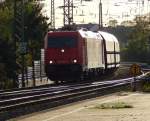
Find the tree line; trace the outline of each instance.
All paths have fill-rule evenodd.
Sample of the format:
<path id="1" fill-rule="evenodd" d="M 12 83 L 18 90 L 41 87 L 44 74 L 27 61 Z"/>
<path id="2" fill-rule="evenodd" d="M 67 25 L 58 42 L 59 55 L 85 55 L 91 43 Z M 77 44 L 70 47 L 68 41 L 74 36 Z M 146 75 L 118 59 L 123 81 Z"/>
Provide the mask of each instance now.
<path id="1" fill-rule="evenodd" d="M 14 88 L 13 82 L 15 78 L 16 77 L 14 77 L 16 73 L 19 74 L 21 69 L 21 58 L 17 55 L 19 55 L 19 52 L 14 49 L 17 44 L 17 42 L 15 43 L 13 39 L 14 19 L 14 0 L 4 0 L 6 1 L 0 3 L 0 51 L 0 89 L 13 88 Z M 33 64 L 33 60 L 37 59 L 38 61 L 40 58 L 40 50 L 43 46 L 43 39 L 48 29 L 49 25 L 47 22 L 48 18 L 44 16 L 41 12 L 42 10 L 42 6 L 38 3 L 33 0 L 28 1 L 30 2 L 25 3 L 24 12 L 24 28 L 25 40 L 27 43 L 27 53 L 25 56 L 25 61 L 26 66 L 32 66 Z"/>
<path id="2" fill-rule="evenodd" d="M 126 44 L 127 45 L 123 47 L 122 49 L 121 47 L 121 56 L 123 61 L 127 61 L 142 62 L 150 64 L 150 21 L 146 19 L 148 18 L 142 17 L 136 17 L 135 20 L 136 23 L 134 27 L 133 28 L 133 29 L 129 35 L 128 40 Z"/>
<path id="3" fill-rule="evenodd" d="M 114 24 L 111 26 L 104 28 L 104 32 L 105 31 L 109 32 L 115 35 L 118 39 L 120 43 L 121 55 L 121 61 L 127 61 L 140 62 L 149 63 L 150 65 L 150 21 L 148 17 L 138 16 L 131 22 L 130 20 L 129 22 L 131 26 L 122 26 L 124 25 L 117 26 L 119 25 L 113 26 Z M 128 21 L 125 21 L 121 23 L 128 23 Z M 113 20 L 112 22 L 114 22 Z"/>

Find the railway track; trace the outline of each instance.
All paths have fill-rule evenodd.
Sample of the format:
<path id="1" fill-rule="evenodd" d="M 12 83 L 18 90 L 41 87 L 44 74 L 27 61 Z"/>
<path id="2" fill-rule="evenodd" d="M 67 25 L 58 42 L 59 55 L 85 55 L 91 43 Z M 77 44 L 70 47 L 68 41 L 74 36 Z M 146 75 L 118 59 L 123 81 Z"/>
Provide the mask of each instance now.
<path id="1" fill-rule="evenodd" d="M 128 79 L 123 79 L 110 81 L 85 83 L 83 84 L 72 84 L 55 86 L 43 87 L 29 89 L 19 90 L 10 91 L 0 92 L 0 120 L 4 120 L 15 117 L 20 115 L 27 114 L 33 112 L 38 111 L 49 108 L 54 107 L 61 105 L 67 104 L 68 103 L 77 101 L 98 95 L 103 95 L 107 93 L 109 93 L 116 89 L 120 89 L 121 87 L 125 88 L 124 87 L 129 85 L 132 83 L 133 79 L 134 78 L 126 78 Z"/>

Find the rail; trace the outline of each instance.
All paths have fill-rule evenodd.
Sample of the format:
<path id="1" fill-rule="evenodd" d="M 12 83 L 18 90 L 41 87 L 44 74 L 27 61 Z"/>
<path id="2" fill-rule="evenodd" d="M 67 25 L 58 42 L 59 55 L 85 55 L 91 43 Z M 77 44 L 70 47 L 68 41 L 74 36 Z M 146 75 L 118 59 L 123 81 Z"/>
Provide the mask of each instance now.
<path id="1" fill-rule="evenodd" d="M 119 88 L 119 89 L 123 87 L 130 86 L 134 83 L 134 78 L 132 77 L 130 78 L 122 79 L 106 81 L 101 81 L 81 83 L 68 84 L 52 85 L 47 85 L 35 87 L 31 87 L 16 89 L 10 90 L 0 91 L 0 120 L 4 120 L 8 119 L 12 117 L 17 117 L 15 116 L 26 114 L 24 113 L 29 113 L 57 106 L 67 104 L 67 103 L 76 101 L 88 98 L 93 96 L 94 95 L 103 95 L 107 93 L 107 92 L 110 93 L 111 91 Z M 41 77 L 41 75 L 44 71 L 41 73 L 39 70 L 41 67 L 39 62 L 36 62 L 35 70 L 35 74 L 37 78 Z M 142 78 L 146 76 L 149 73 L 145 73 L 141 75 L 137 77 L 136 76 L 137 82 L 140 82 Z M 28 79 L 32 79 L 32 68 L 30 68 L 28 72 Z M 149 71 L 149 69 L 146 70 Z"/>
<path id="2" fill-rule="evenodd" d="M 53 107 L 71 102 L 77 101 L 83 99 L 89 98 L 89 96 L 100 94 L 100 95 L 104 95 L 107 91 L 111 92 L 114 88 L 115 89 L 131 85 L 132 81 L 133 83 L 133 78 L 128 78 L 126 79 L 122 79 L 109 81 L 99 82 L 94 82 L 82 84 L 62 85 L 56 86 L 42 87 L 34 89 L 30 89 L 14 91 L 0 92 L 0 118 L 1 116 L 0 120 L 2 120 L 17 116 L 22 114 L 21 114 L 17 112 L 22 112 L 23 114 L 29 112 L 29 110 L 32 112 L 29 113 L 33 112 L 40 110 L 41 110 L 45 107 L 46 108 Z M 145 75 L 142 75 L 137 78 L 139 78 L 138 81 L 140 81 L 139 79 Z M 7 115 L 9 112 L 10 116 Z M 14 113 L 15 111 L 15 115 Z"/>

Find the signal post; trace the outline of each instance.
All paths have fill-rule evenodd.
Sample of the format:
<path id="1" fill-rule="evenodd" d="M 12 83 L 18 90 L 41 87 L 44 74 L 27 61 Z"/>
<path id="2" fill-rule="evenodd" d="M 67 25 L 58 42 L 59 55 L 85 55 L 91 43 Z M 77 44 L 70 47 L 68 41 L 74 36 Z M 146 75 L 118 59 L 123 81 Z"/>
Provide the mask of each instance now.
<path id="1" fill-rule="evenodd" d="M 133 77 L 134 78 L 133 81 L 132 83 L 131 81 L 132 91 L 136 91 L 136 85 L 137 87 L 136 80 L 136 75 L 137 77 L 140 73 L 141 75 L 141 67 L 137 64 L 133 64 L 130 68 L 130 73 Z"/>

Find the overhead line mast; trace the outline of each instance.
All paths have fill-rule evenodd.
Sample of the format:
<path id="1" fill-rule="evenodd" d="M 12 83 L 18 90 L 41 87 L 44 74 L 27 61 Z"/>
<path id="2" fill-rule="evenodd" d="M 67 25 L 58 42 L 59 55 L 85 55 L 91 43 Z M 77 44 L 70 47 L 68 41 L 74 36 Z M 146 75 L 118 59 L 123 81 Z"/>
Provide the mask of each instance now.
<path id="1" fill-rule="evenodd" d="M 73 24 L 73 6 L 74 8 L 73 4 L 73 0 L 64 0 L 64 4 L 63 8 L 64 12 L 64 26 L 71 25 Z"/>
<path id="2" fill-rule="evenodd" d="M 102 11 L 102 4 L 101 0 L 100 0 L 99 5 L 99 29 L 102 29 L 103 27 L 103 23 L 102 18 L 103 20 Z"/>
<path id="3" fill-rule="evenodd" d="M 55 29 L 55 0 L 51 0 L 51 19 L 50 17 L 51 23 L 51 29 Z"/>
<path id="4" fill-rule="evenodd" d="M 63 21 L 64 27 L 73 25 L 73 11 L 74 7 L 73 0 L 64 0 L 64 5 L 59 7 L 62 8 L 63 8 L 63 17 L 64 15 Z M 55 28 L 55 10 L 54 5 L 55 5 L 54 1 L 56 0 L 51 0 L 51 27 L 54 28 Z M 84 0 L 81 0 L 81 4 L 82 2 Z"/>

